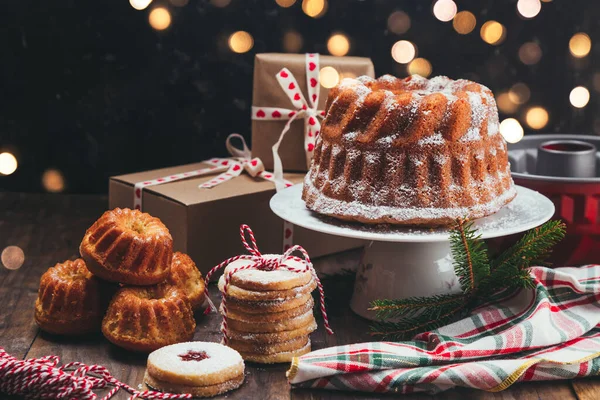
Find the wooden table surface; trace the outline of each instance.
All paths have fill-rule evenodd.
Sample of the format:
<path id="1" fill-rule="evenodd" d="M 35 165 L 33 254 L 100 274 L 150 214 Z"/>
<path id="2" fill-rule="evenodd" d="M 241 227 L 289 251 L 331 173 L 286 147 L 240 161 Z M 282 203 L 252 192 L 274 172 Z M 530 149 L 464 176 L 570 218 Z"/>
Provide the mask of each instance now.
<path id="1" fill-rule="evenodd" d="M 0 193 L 0 251 L 10 245 L 19 246 L 25 252 L 25 262 L 20 269 L 12 271 L 0 266 L 0 345 L 17 358 L 39 357 L 51 354 L 59 355 L 63 362 L 79 361 L 89 364 L 100 364 L 108 367 L 112 374 L 120 380 L 136 387 L 141 383 L 147 356 L 121 350 L 107 342 L 100 334 L 73 339 L 45 334 L 38 329 L 33 319 L 33 307 L 37 294 L 40 276 L 58 261 L 76 258 L 80 241 L 86 229 L 107 208 L 107 197 L 100 196 Z M 571 381 L 535 382 L 516 384 L 501 393 L 490 393 L 461 388 L 449 391 L 433 396 L 421 394 L 388 396 L 314 390 L 291 390 L 285 378 L 286 364 L 271 366 L 247 365 L 246 382 L 241 388 L 222 397 L 229 399 L 330 399 L 371 399 L 401 397 L 408 400 L 425 399 L 596 399 L 600 398 L 600 382 L 596 379 L 584 379 Z M 322 327 L 312 335 L 313 349 L 371 340 L 368 334 L 368 322 L 356 316 L 349 309 L 347 300 L 329 308 L 331 322 L 336 331 L 334 336 L 326 335 Z M 215 314 L 198 316 L 195 340 L 220 341 L 219 327 L 220 318 Z M 353 251 L 314 261 L 317 268 L 350 265 L 357 263 L 358 251 Z M 115 399 L 127 399 L 126 393 L 120 393 Z M 17 399 L 0 394 L 1 399 Z"/>

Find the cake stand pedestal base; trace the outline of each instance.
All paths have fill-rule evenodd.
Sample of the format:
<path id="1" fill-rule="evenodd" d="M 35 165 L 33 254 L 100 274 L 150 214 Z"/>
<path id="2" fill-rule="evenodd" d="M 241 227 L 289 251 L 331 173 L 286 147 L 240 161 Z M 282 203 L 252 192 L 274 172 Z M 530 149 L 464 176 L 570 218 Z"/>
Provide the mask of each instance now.
<path id="1" fill-rule="evenodd" d="M 418 243 L 386 242 L 370 242 L 364 249 L 364 253 L 357 271 L 354 291 L 350 305 L 351 309 L 360 316 L 370 319 L 374 319 L 374 313 L 368 310 L 372 301 L 379 299 L 394 299 L 460 292 L 460 286 L 452 264 L 449 242 Z"/>
<path id="2" fill-rule="evenodd" d="M 446 228 L 410 228 L 399 226 L 390 226 L 355 224 L 321 216 L 307 209 L 301 197 L 303 185 L 299 184 L 278 192 L 270 201 L 270 206 L 274 213 L 283 219 L 304 228 L 328 234 L 365 240 L 367 244 L 358 271 L 351 307 L 354 312 L 368 319 L 375 319 L 375 312 L 367 310 L 374 299 L 393 299 L 449 293 L 456 293 L 460 291 L 458 279 L 454 273 L 450 248 L 450 231 Z M 554 213 L 554 205 L 549 199 L 537 192 L 516 185 L 517 195 L 514 200 L 493 215 L 475 220 L 474 225 L 482 239 L 501 237 L 523 232 L 536 227 L 550 219 Z"/>

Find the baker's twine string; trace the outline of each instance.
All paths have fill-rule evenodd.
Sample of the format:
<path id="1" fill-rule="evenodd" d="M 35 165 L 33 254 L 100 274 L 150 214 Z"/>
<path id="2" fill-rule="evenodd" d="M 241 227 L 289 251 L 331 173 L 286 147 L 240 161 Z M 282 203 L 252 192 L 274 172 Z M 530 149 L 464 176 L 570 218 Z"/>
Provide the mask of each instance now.
<path id="1" fill-rule="evenodd" d="M 112 376 L 106 367 L 95 365 L 89 366 L 79 362 L 74 362 L 58 367 L 60 360 L 59 356 L 48 356 L 23 360 L 16 359 L 0 347 L 0 392 L 12 395 L 20 395 L 27 399 L 62 399 L 97 400 L 99 396 L 92 391 L 112 387 L 102 400 L 111 399 L 121 388 L 131 394 L 129 400 L 139 399 L 152 400 L 169 400 L 192 399 L 191 394 L 174 394 L 152 391 L 139 391 L 121 382 Z"/>
<path id="2" fill-rule="evenodd" d="M 205 294 L 210 306 L 206 311 L 210 313 L 210 310 L 217 311 L 214 303 L 210 300 L 208 292 L 208 285 L 213 275 L 233 262 L 239 260 L 250 260 L 254 263 L 235 268 L 229 271 L 225 275 L 225 280 L 222 299 L 222 306 L 223 320 L 221 328 L 224 343 L 228 343 L 227 328 L 227 292 L 233 275 L 242 270 L 253 269 L 271 271 L 278 269 L 286 269 L 295 273 L 299 273 L 310 272 L 317 285 L 320 297 L 320 307 L 326 331 L 330 334 L 333 334 L 326 312 L 323 287 L 311 262 L 308 254 L 302 246 L 295 245 L 290 248 L 282 255 L 278 258 L 268 258 L 263 256 L 258 249 L 257 243 L 253 232 L 248 225 L 243 224 L 240 228 L 241 241 L 250 254 L 248 255 L 239 255 L 228 259 L 211 269 L 206 276 Z M 286 264 L 290 259 L 304 264 L 305 268 L 298 268 Z M 291 254 L 298 250 L 302 254 L 303 259 Z M 250 239 L 251 245 L 249 245 L 246 239 L 246 232 Z"/>

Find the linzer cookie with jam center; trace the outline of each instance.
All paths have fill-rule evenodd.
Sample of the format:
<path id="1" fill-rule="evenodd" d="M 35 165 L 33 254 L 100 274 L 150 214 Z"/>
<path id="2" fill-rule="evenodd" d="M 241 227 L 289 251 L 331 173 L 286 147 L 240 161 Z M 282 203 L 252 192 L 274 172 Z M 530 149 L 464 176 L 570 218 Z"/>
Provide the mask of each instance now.
<path id="1" fill-rule="evenodd" d="M 212 397 L 236 389 L 244 383 L 244 361 L 237 351 L 217 343 L 197 342 L 185 342 L 163 347 L 153 352 L 148 356 L 147 367 L 143 382 L 149 387 L 155 390 L 174 393 L 188 393 L 196 397 Z"/>

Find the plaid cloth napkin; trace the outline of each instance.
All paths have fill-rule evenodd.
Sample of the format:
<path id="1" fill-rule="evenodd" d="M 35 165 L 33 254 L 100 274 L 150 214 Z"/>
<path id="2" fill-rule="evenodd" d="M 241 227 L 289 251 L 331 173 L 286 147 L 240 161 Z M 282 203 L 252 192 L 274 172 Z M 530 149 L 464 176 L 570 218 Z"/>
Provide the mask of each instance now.
<path id="1" fill-rule="evenodd" d="M 537 267 L 531 268 L 531 274 L 537 282 L 535 289 L 523 290 L 495 304 L 485 305 L 474 311 L 472 316 L 436 330 L 417 335 L 412 342 L 373 342 L 327 348 L 309 353 L 294 360 L 288 374 L 289 382 L 296 387 L 302 387 L 373 392 L 391 392 L 408 393 L 420 391 L 435 393 L 457 386 L 461 386 L 491 391 L 500 391 L 519 381 L 553 380 L 598 375 L 600 370 L 600 299 L 600 265 L 590 265 L 578 268 L 562 268 L 552 269 Z"/>

